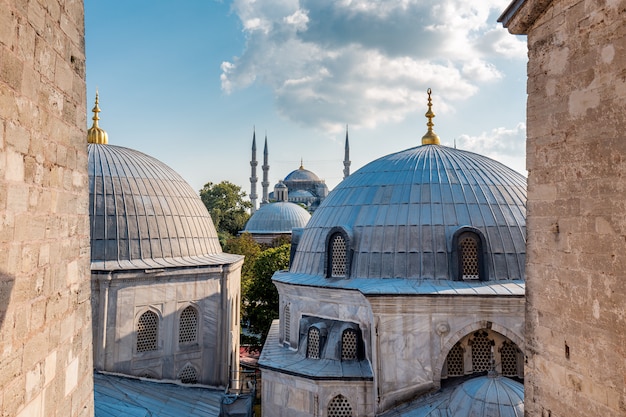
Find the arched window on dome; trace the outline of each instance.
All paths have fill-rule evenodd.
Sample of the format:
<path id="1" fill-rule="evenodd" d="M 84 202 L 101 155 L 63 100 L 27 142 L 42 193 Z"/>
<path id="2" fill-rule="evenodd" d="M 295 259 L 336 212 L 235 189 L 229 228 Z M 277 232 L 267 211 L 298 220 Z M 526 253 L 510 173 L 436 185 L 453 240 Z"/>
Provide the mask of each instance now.
<path id="1" fill-rule="evenodd" d="M 327 247 L 326 276 L 329 278 L 345 278 L 350 276 L 350 241 L 349 236 L 343 228 L 338 228 L 333 228 L 328 235 L 326 249 Z"/>
<path id="2" fill-rule="evenodd" d="M 308 331 L 307 344 L 307 358 L 316 359 L 320 359 L 321 342 L 320 331 L 317 327 L 311 326 Z"/>
<path id="3" fill-rule="evenodd" d="M 139 317 L 136 328 L 136 350 L 138 353 L 158 350 L 158 337 L 159 317 L 155 312 L 148 310 Z"/>
<path id="4" fill-rule="evenodd" d="M 342 332 L 341 345 L 341 360 L 344 361 L 356 360 L 359 359 L 360 341 L 356 329 L 348 328 L 350 329 L 346 329 Z"/>
<path id="5" fill-rule="evenodd" d="M 342 395 L 337 395 L 329 402 L 327 412 L 327 417 L 350 417 L 354 415 L 350 403 L 347 398 Z"/>
<path id="6" fill-rule="evenodd" d="M 481 280 L 486 280 L 484 264 L 483 247 L 481 236 L 473 231 L 463 231 L 456 236 L 456 251 L 458 259 L 458 279 L 466 281 Z"/>
<path id="7" fill-rule="evenodd" d="M 198 313 L 197 309 L 192 306 L 188 306 L 181 312 L 179 320 L 179 344 L 189 343 L 193 343 L 197 342 L 198 326 Z"/>

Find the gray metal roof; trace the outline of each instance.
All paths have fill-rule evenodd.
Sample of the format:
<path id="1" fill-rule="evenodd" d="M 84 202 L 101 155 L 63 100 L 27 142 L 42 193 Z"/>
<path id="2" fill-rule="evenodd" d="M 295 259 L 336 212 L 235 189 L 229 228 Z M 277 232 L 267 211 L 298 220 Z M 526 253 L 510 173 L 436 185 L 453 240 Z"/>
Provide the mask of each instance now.
<path id="1" fill-rule="evenodd" d="M 509 378 L 501 377 L 480 376 L 466 381 L 455 387 L 448 387 L 434 394 L 420 398 L 412 402 L 398 407 L 382 414 L 381 417 L 473 417 L 477 416 L 484 417 L 524 417 L 524 385 Z"/>
<path id="2" fill-rule="evenodd" d="M 321 180 L 316 174 L 302 167 L 298 168 L 300 169 L 295 170 L 290 173 L 285 177 L 284 182 L 299 181 L 309 181 L 320 182 Z"/>
<path id="3" fill-rule="evenodd" d="M 207 210 L 198 195 L 180 175 L 160 161 L 136 150 L 112 145 L 88 144 L 90 202 L 89 203 L 92 270 L 137 269 L 176 266 L 198 266 L 234 263 L 241 257 L 223 253 L 217 237 L 217 233 Z"/>
<path id="4" fill-rule="evenodd" d="M 277 202 L 263 205 L 253 214 L 246 224 L 244 231 L 256 234 L 291 233 L 292 229 L 305 227 L 311 216 L 305 209 L 298 205 L 290 202 Z"/>
<path id="5" fill-rule="evenodd" d="M 480 231 L 485 238 L 487 271 L 491 280 L 524 280 L 526 237 L 525 221 L 526 209 L 526 181 L 524 176 L 496 161 L 474 153 L 438 145 L 423 145 L 383 157 L 368 164 L 348 177 L 333 190 L 316 211 L 303 232 L 290 271 L 295 274 L 324 276 L 326 238 L 333 227 L 343 227 L 351 236 L 352 259 L 350 278 L 384 278 L 451 279 L 451 268 L 452 237 L 460 228 L 471 227 Z"/>

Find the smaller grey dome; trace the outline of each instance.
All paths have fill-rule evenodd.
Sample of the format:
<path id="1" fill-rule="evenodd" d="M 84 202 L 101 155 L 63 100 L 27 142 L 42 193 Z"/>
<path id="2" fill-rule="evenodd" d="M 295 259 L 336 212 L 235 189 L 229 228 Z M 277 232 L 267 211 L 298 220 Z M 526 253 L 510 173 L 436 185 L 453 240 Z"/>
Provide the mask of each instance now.
<path id="1" fill-rule="evenodd" d="M 450 400 L 448 407 L 449 414 L 458 417 L 470 417 L 474 416 L 493 417 L 524 417 L 524 389 L 523 385 L 511 379 L 498 376 L 483 376 L 471 379 L 458 386 L 452 394 Z"/>
<path id="2" fill-rule="evenodd" d="M 244 231 L 254 234 L 287 233 L 291 233 L 293 228 L 303 228 L 307 223 L 311 216 L 305 209 L 296 204 L 288 202 L 277 202 L 275 203 L 267 204 L 260 207 L 247 222 Z"/>
<path id="3" fill-rule="evenodd" d="M 295 199 L 298 198 L 310 198 L 314 197 L 312 193 L 308 191 L 304 190 L 297 190 L 290 193 L 290 197 Z"/>
<path id="4" fill-rule="evenodd" d="M 298 170 L 293 171 L 285 177 L 284 182 L 295 181 L 308 181 L 321 182 L 321 179 L 314 173 L 306 169 L 301 166 Z"/>

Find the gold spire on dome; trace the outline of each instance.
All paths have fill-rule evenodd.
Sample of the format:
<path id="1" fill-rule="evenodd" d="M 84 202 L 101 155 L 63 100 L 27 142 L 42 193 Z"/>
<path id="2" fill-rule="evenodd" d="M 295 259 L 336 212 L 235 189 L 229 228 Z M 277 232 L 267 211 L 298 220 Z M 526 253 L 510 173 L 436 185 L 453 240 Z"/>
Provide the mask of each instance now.
<path id="1" fill-rule="evenodd" d="M 433 130 L 434 123 L 433 125 L 432 119 L 435 117 L 435 113 L 432 110 L 432 104 L 431 95 L 432 91 L 429 87 L 427 91 L 428 95 L 428 110 L 425 115 L 428 119 L 428 124 L 427 122 L 428 129 L 427 133 L 422 137 L 422 145 L 427 145 L 431 144 L 438 145 L 440 144 L 440 139 L 437 134 Z"/>
<path id="2" fill-rule="evenodd" d="M 304 170 L 303 163 L 303 158 L 301 158 L 301 163 L 299 168 L 300 170 Z"/>
<path id="3" fill-rule="evenodd" d="M 99 101 L 98 91 L 96 91 L 95 101 L 95 105 L 92 111 L 94 115 L 92 119 L 93 123 L 92 127 L 88 129 L 88 133 L 87 138 L 88 143 L 97 144 L 108 144 L 108 136 L 107 132 L 98 126 L 98 119 L 99 121 L 98 113 L 101 111 L 98 105 Z"/>

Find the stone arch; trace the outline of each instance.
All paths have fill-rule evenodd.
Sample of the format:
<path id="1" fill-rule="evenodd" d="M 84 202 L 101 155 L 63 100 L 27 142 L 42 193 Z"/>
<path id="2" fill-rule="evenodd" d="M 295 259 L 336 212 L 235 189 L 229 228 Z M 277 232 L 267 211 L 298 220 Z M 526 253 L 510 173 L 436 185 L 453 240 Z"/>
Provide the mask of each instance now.
<path id="1" fill-rule="evenodd" d="M 152 306 L 148 306 L 138 310 L 135 315 L 133 327 L 134 327 L 133 334 L 134 339 L 133 344 L 133 352 L 135 355 L 144 353 L 145 352 L 154 352 L 159 350 L 162 345 L 161 341 L 162 337 L 162 315 L 159 309 Z M 154 348 L 152 348 L 150 340 L 142 341 L 139 340 L 139 334 L 140 330 L 139 327 L 144 320 L 144 318 L 148 318 L 154 316 L 155 320 L 156 320 L 154 332 Z M 141 343 L 146 343 L 145 349 L 141 348 L 137 345 Z M 142 335 L 142 339 L 143 337 L 151 336 L 152 335 Z M 147 332 L 152 332 L 149 328 Z"/>
<path id="2" fill-rule="evenodd" d="M 448 354 L 455 344 L 469 334 L 481 329 L 489 329 L 507 338 L 516 344 L 519 349 L 523 352 L 525 347 L 523 338 L 515 332 L 500 324 L 486 320 L 482 320 L 467 325 L 453 333 L 442 346 L 433 369 L 433 381 L 437 387 L 441 387 L 441 373 Z"/>

